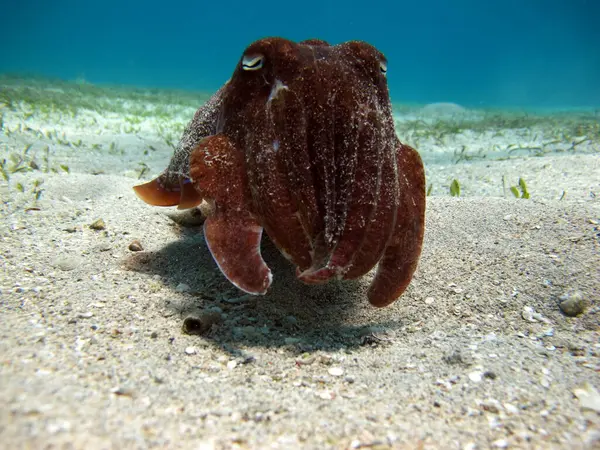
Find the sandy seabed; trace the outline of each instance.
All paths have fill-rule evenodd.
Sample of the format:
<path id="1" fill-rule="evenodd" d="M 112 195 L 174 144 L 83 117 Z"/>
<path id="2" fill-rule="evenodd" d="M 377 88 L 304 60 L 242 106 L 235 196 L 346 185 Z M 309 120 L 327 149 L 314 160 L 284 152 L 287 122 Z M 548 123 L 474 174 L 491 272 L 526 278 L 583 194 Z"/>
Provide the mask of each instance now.
<path id="1" fill-rule="evenodd" d="M 600 115 L 595 111 L 535 114 L 519 112 L 474 111 L 448 104 L 396 108 L 397 131 L 401 139 L 417 148 L 425 160 L 429 191 L 424 251 L 414 280 L 400 300 L 386 309 L 371 308 L 364 293 L 371 278 L 310 288 L 295 280 L 293 269 L 267 241 L 262 250 L 275 275 L 272 289 L 265 297 L 244 297 L 224 279 L 209 255 L 200 229 L 189 214 L 147 206 L 135 197 L 131 186 L 163 170 L 186 123 L 206 96 L 174 92 L 138 91 L 5 77 L 0 79 L 0 155 L 3 177 L 0 181 L 0 448 L 167 448 L 220 449 L 241 448 L 376 449 L 600 448 Z M 203 336 L 183 333 L 183 318 L 190 316 L 216 322 Z M 449 195 L 453 179 L 460 185 L 460 196 Z M 130 251 L 131 242 L 138 241 L 143 251 Z M 521 198 L 524 179 L 530 199 Z"/>

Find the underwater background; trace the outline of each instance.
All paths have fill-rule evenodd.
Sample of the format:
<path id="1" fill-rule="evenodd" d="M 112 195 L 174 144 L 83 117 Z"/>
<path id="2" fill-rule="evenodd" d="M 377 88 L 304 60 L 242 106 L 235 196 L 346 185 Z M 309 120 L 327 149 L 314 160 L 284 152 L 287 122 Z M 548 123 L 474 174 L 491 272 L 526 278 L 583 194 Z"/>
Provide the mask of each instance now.
<path id="1" fill-rule="evenodd" d="M 151 0 L 87 2 L 79 0 L 24 0 L 17 2 L 3 2 L 2 11 L 0 74 L 28 74 L 94 83 L 214 91 L 229 77 L 245 47 L 257 38 L 278 35 L 294 40 L 321 38 L 333 44 L 354 39 L 368 41 L 385 53 L 389 61 L 389 83 L 392 100 L 399 103 L 453 102 L 470 107 L 568 108 L 599 107 L 600 98 L 600 2 L 596 0 L 509 0 L 484 2 L 475 0 L 367 1 L 241 1 L 215 2 L 183 0 L 167 2 Z"/>

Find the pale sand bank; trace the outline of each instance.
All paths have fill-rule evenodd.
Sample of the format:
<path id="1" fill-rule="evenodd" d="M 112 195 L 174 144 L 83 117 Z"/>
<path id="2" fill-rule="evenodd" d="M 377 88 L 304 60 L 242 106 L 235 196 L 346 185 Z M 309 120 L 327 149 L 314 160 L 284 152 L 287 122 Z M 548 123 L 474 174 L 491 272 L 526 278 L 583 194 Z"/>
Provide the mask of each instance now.
<path id="1" fill-rule="evenodd" d="M 19 88 L 5 80 L 0 90 L 22 100 L 1 109 L 0 160 L 7 159 L 6 167 L 16 168 L 9 155 L 22 155 L 27 167 L 33 159 L 39 169 L 9 174 L 10 182 L 0 181 L 2 208 L 0 237 L 0 440 L 6 448 L 74 447 L 79 448 L 355 448 L 472 448 L 596 448 L 600 443 L 600 416 L 572 393 L 587 382 L 600 391 L 600 202 L 600 128 L 593 113 L 493 122 L 511 127 L 490 129 L 479 120 L 447 118 L 442 122 L 419 122 L 427 111 L 401 111 L 397 118 L 400 137 L 421 150 L 432 186 L 423 254 L 414 282 L 400 300 L 388 309 L 371 309 L 363 295 L 369 280 L 307 288 L 295 280 L 292 269 L 267 242 L 263 250 L 276 278 L 269 295 L 240 303 L 229 303 L 241 295 L 219 274 L 198 230 L 178 227 L 167 215 L 170 211 L 146 206 L 131 192 L 144 162 L 144 179 L 164 169 L 172 152 L 166 141 L 175 142 L 201 99 L 178 94 L 128 95 L 83 86 L 76 97 L 68 85 L 54 85 L 50 101 L 42 83 Z M 208 310 L 222 312 L 222 322 L 205 337 L 182 334 L 182 317 Z M 565 317 L 558 305 L 563 297 L 582 298 L 586 311 L 577 317 Z M 501 153 L 512 145 L 540 148 L 537 157 Z M 523 177 L 532 199 L 516 199 L 509 190 Z M 453 178 L 461 184 L 462 198 L 450 197 L 448 189 Z M 145 250 L 134 254 L 127 246 L 137 238 Z M 99 217 L 107 223 L 104 231 L 88 228 Z M 470 161 L 455 162 L 464 144 Z M 34 190 L 43 190 L 36 201 Z"/>

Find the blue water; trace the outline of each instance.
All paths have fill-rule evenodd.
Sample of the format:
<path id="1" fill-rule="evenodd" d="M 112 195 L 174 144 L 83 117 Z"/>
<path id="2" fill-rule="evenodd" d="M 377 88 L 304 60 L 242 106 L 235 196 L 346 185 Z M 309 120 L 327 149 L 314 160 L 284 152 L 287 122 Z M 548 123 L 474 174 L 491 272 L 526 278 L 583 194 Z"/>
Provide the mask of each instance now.
<path id="1" fill-rule="evenodd" d="M 244 48 L 255 39 L 276 34 L 295 40 L 317 37 L 333 43 L 356 39 L 368 41 L 384 52 L 389 60 L 389 83 L 393 101 L 410 103 L 453 102 L 469 106 L 563 107 L 600 107 L 600 0 L 440 0 L 388 1 L 358 0 L 204 1 L 109 0 L 103 1 L 67 0 L 16 0 L 2 3 L 0 73 L 25 73 L 70 79 L 84 79 L 89 82 L 215 91 L 230 75 Z"/>

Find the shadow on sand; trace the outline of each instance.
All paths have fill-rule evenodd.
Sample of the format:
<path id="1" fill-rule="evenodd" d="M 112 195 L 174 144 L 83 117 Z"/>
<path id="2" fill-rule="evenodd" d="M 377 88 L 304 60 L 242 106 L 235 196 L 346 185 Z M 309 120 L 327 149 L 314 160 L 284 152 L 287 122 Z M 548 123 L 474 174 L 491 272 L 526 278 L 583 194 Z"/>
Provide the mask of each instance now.
<path id="1" fill-rule="evenodd" d="M 269 292 L 264 296 L 245 295 L 228 282 L 218 269 L 204 241 L 201 227 L 181 228 L 181 238 L 155 252 L 145 252 L 131 255 L 125 264 L 132 270 L 157 276 L 173 291 L 173 296 L 163 304 L 167 312 L 182 318 L 191 315 L 199 316 L 206 311 L 221 311 L 223 320 L 199 338 L 208 340 L 229 353 L 239 353 L 238 346 L 287 347 L 300 353 L 318 350 L 330 350 L 368 345 L 377 345 L 386 341 L 385 333 L 398 328 L 400 324 L 393 317 L 391 307 L 383 310 L 371 306 L 366 299 L 366 290 L 371 278 L 368 274 L 360 280 L 334 281 L 318 286 L 306 285 L 295 279 L 295 269 L 280 253 L 269 239 L 263 239 L 262 248 L 263 257 L 273 272 L 274 280 Z"/>

